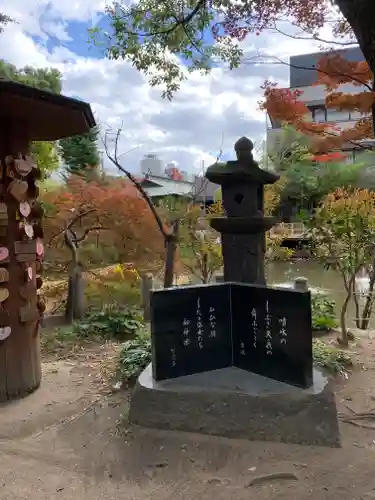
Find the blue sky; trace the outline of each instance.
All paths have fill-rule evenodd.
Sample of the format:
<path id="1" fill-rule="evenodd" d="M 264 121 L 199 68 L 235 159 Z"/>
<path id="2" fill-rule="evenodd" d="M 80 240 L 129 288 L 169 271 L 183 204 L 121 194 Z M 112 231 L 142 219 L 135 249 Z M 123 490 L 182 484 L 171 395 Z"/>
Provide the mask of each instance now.
<path id="1" fill-rule="evenodd" d="M 165 164 L 174 162 L 183 170 L 199 173 L 203 161 L 206 166 L 214 161 L 221 147 L 224 152 L 224 159 L 234 158 L 233 145 L 239 137 L 245 135 L 259 144 L 265 137 L 265 117 L 258 109 L 258 102 L 262 95 L 261 86 L 266 78 L 272 78 L 286 86 L 288 78 L 288 68 L 279 66 L 243 66 L 238 70 L 232 71 L 220 64 L 207 76 L 196 73 L 189 76 L 172 102 L 161 100 L 160 89 L 150 88 L 147 77 L 141 74 L 126 61 L 110 61 L 105 58 L 102 50 L 89 44 L 88 28 L 100 19 L 100 24 L 105 27 L 106 23 L 103 0 L 9 0 L 2 0 L 2 10 L 18 20 L 18 24 L 7 27 L 1 36 L 0 57 L 20 67 L 27 65 L 38 67 L 50 66 L 59 69 L 63 76 L 63 92 L 68 95 L 78 97 L 89 102 L 100 125 L 103 133 L 110 127 L 115 130 L 120 125 L 123 131 L 120 146 L 122 152 L 135 148 L 133 152 L 123 158 L 128 167 L 136 172 L 145 153 L 156 153 Z M 275 34 L 265 34 L 259 37 L 250 37 L 242 47 L 252 53 L 257 50 L 275 55 L 287 61 L 290 54 L 315 51 L 317 46 L 310 42 L 296 44 L 294 40 Z"/>

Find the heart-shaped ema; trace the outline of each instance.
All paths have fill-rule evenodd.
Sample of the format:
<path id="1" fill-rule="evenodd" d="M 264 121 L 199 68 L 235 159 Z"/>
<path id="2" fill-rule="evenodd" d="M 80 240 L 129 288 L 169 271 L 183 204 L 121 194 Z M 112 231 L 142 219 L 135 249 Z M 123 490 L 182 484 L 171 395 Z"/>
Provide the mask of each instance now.
<path id="1" fill-rule="evenodd" d="M 27 182 L 19 180 L 20 179 L 13 179 L 8 188 L 9 193 L 19 202 L 24 201 L 28 189 L 28 185 Z"/>
<path id="2" fill-rule="evenodd" d="M 27 266 L 26 273 L 26 281 L 31 281 L 33 277 L 33 270 L 31 266 L 29 266 L 28 268 Z"/>
<path id="3" fill-rule="evenodd" d="M 8 282 L 9 280 L 9 274 L 8 270 L 4 268 L 0 268 L 0 283 Z"/>
<path id="4" fill-rule="evenodd" d="M 9 252 L 8 248 L 4 247 L 0 247 L 0 262 L 6 260 L 9 256 Z"/>
<path id="5" fill-rule="evenodd" d="M 23 225 L 23 229 L 25 233 L 28 238 L 32 239 L 34 235 L 34 230 L 32 225 L 26 222 Z"/>
<path id="6" fill-rule="evenodd" d="M 31 212 L 31 208 L 29 203 L 26 201 L 22 201 L 19 206 L 19 210 L 20 212 L 23 217 L 27 217 L 29 216 Z"/>
<path id="7" fill-rule="evenodd" d="M 11 327 L 9 326 L 5 326 L 7 327 L 0 327 L 0 341 L 4 340 L 9 337 L 9 336 L 11 333 Z"/>
<path id="8" fill-rule="evenodd" d="M 36 241 L 36 252 L 37 256 L 41 258 L 44 254 L 44 245 L 41 239 L 38 238 Z"/>
<path id="9" fill-rule="evenodd" d="M 30 156 L 26 156 L 25 158 L 20 157 L 14 160 L 14 166 L 16 171 L 22 176 L 26 176 L 30 173 L 32 169 L 36 167 L 31 157 Z"/>
<path id="10" fill-rule="evenodd" d="M 9 290 L 5 288 L 0 288 L 0 303 L 2 303 L 6 301 L 9 297 Z"/>

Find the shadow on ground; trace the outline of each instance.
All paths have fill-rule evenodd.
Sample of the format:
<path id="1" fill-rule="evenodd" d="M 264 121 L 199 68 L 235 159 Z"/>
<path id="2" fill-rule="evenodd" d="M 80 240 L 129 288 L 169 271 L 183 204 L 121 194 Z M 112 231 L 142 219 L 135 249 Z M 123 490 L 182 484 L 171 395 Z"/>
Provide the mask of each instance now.
<path id="1" fill-rule="evenodd" d="M 46 364 L 43 386 L 34 394 L 24 400 L 0 408 L 0 449 L 2 454 L 0 488 L 1 498 L 5 500 L 55 500 L 111 500 L 123 498 L 127 500 L 229 500 L 294 498 L 299 500 L 310 499 L 375 499 L 374 450 L 375 430 L 342 423 L 343 449 L 332 449 L 223 439 L 193 434 L 150 430 L 127 426 L 126 420 L 129 395 L 125 392 L 104 395 L 95 380 L 95 374 L 66 361 Z M 348 383 L 338 387 L 339 412 L 348 414 L 374 408 L 373 391 L 375 376 L 372 368 L 354 374 Z"/>

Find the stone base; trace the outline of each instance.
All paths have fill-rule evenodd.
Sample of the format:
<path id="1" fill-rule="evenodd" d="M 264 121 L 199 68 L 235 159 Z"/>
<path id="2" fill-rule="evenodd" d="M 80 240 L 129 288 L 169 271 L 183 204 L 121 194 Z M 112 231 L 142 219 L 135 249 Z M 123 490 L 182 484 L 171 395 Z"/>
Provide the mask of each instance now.
<path id="1" fill-rule="evenodd" d="M 239 438 L 257 441 L 270 441 L 308 445 L 340 447 L 340 436 L 334 394 L 328 381 L 319 370 L 314 370 L 314 385 L 308 389 L 301 389 L 233 367 L 156 382 L 152 377 L 151 363 L 139 376 L 132 398 L 129 416 L 130 422 L 141 426 L 162 429 L 195 432 L 232 438 Z"/>

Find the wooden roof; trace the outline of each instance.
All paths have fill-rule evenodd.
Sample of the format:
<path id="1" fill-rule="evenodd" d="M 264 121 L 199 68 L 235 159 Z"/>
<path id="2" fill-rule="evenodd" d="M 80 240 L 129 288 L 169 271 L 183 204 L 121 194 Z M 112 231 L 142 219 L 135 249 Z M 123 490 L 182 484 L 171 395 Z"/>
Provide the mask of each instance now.
<path id="1" fill-rule="evenodd" d="M 85 102 L 46 91 L 37 89 L 21 83 L 0 79 L 0 120 L 10 119 L 20 121 L 29 131 L 29 139 L 33 141 L 52 141 L 76 135 L 84 134 L 97 125 L 89 104 Z"/>

